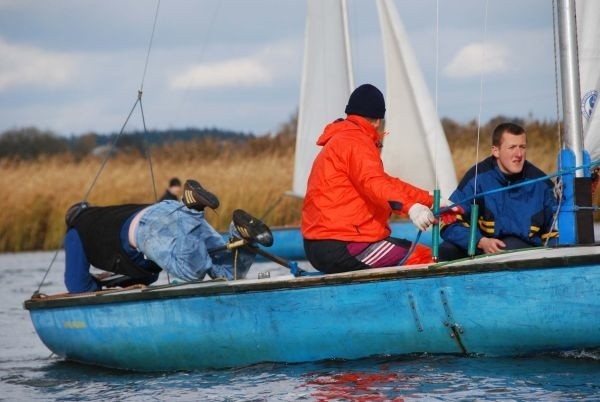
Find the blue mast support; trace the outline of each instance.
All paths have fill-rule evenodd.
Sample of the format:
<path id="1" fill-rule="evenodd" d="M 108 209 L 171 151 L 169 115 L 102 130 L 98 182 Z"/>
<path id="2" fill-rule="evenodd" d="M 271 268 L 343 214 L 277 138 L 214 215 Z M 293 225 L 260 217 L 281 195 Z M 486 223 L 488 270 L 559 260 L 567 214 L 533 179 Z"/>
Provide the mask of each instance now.
<path id="1" fill-rule="evenodd" d="M 433 224 L 432 233 L 432 256 L 434 261 L 437 262 L 439 255 L 440 230 L 439 218 L 440 212 L 440 189 L 433 189 L 433 196 L 434 200 L 433 205 L 433 213 L 436 218 L 438 216 L 437 223 Z"/>
<path id="2" fill-rule="evenodd" d="M 559 179 L 563 183 L 561 207 L 558 214 L 559 244 L 575 244 L 577 240 L 577 230 L 575 216 L 575 204 L 574 187 L 575 171 L 568 169 L 575 166 L 575 156 L 572 150 L 568 149 L 562 149 L 559 155 L 558 162 L 559 170 L 564 169 L 570 172 L 565 174 Z"/>
<path id="3" fill-rule="evenodd" d="M 469 242 L 468 247 L 468 255 L 471 257 L 475 256 L 477 250 L 476 245 L 477 247 L 476 240 L 476 234 L 478 230 L 479 206 L 475 201 L 471 207 L 470 222 Z"/>

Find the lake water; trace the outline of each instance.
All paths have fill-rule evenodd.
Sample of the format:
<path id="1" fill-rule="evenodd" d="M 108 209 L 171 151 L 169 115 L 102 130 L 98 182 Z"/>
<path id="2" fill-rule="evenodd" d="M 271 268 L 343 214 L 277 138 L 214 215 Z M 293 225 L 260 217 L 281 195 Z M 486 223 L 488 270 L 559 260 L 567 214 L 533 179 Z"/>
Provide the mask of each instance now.
<path id="1" fill-rule="evenodd" d="M 4 290 L 0 297 L 0 401 L 92 401 L 99 400 L 144 401 L 407 401 L 423 400 L 444 401 L 600 401 L 600 351 L 571 353 L 524 358 L 476 358 L 422 355 L 396 358 L 375 358 L 352 361 L 329 361 L 301 364 L 264 364 L 238 369 L 164 373 L 136 373 L 105 369 L 62 361 L 53 355 L 40 341 L 22 304 L 37 288 L 53 258 L 55 252 L 37 252 L 33 253 L 0 254 L 0 277 Z M 56 259 L 41 291 L 48 294 L 64 292 L 62 277 L 64 259 L 61 251 Z M 271 263 L 261 263 L 252 268 L 257 271 L 270 271 L 273 276 L 286 272 Z"/>

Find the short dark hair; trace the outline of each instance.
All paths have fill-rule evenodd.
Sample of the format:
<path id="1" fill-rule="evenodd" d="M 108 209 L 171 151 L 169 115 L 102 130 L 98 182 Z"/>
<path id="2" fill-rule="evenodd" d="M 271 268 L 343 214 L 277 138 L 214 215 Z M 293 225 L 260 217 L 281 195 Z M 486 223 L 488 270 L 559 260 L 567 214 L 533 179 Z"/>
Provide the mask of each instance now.
<path id="1" fill-rule="evenodd" d="M 506 132 L 515 135 L 520 135 L 525 133 L 524 128 L 517 124 L 508 122 L 506 123 L 501 123 L 493 130 L 492 135 L 492 145 L 497 147 L 501 145 L 502 135 Z"/>
<path id="2" fill-rule="evenodd" d="M 177 186 L 181 186 L 181 181 L 176 177 L 172 178 L 171 178 L 169 182 L 169 187 Z"/>

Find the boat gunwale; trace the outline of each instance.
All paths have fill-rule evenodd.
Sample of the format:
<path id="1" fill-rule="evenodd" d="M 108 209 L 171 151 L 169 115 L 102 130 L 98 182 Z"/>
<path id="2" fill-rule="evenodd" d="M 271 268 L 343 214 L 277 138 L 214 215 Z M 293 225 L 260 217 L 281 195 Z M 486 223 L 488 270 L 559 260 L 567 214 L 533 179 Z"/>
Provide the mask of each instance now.
<path id="1" fill-rule="evenodd" d="M 371 269 L 327 275 L 292 277 L 281 277 L 269 279 L 257 279 L 234 281 L 218 280 L 191 282 L 144 287 L 136 287 L 120 289 L 110 289 L 93 293 L 79 294 L 37 295 L 24 302 L 23 307 L 28 310 L 93 305 L 191 297 L 205 297 L 253 292 L 293 290 L 321 286 L 353 285 L 371 282 L 430 278 L 444 276 L 470 275 L 495 272 L 551 269 L 598 264 L 600 257 L 600 249 L 594 253 L 545 257 L 495 261 L 494 256 L 484 255 L 473 258 L 422 266 L 418 268 L 406 266 Z M 599 243 L 587 245 L 566 246 L 547 248 L 531 248 L 527 250 L 544 251 L 548 250 L 599 247 Z M 526 250 L 520 249 L 496 254 L 495 256 L 502 256 L 514 253 L 521 253 Z"/>

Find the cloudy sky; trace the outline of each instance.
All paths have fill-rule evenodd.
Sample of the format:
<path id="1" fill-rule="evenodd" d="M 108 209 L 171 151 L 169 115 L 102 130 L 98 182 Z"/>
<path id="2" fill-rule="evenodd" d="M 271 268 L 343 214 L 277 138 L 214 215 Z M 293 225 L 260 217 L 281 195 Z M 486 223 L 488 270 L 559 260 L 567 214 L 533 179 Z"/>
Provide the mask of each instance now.
<path id="1" fill-rule="evenodd" d="M 103 133 L 118 131 L 124 123 L 142 85 L 144 114 L 148 128 L 216 127 L 260 134 L 275 130 L 298 109 L 306 8 L 305 0 L 169 0 L 160 2 L 154 38 L 146 70 L 145 65 L 157 2 L 150 0 L 0 0 L 0 130 L 32 126 L 66 135 L 93 131 Z M 487 29 L 484 36 L 485 0 L 439 0 L 438 115 L 463 122 L 476 118 L 480 107 L 480 83 L 483 78 L 481 110 L 484 119 L 498 115 L 554 119 L 556 109 L 551 1 L 545 0 L 488 0 L 487 5 Z M 381 48 L 376 8 L 372 0 L 348 0 L 355 84 L 370 82 L 384 89 Z M 436 0 L 395 0 L 430 90 L 434 94 L 436 71 L 435 62 Z M 135 112 L 128 126 L 133 129 L 141 127 L 141 115 Z M 482 45 L 488 60 L 481 65 Z"/>

